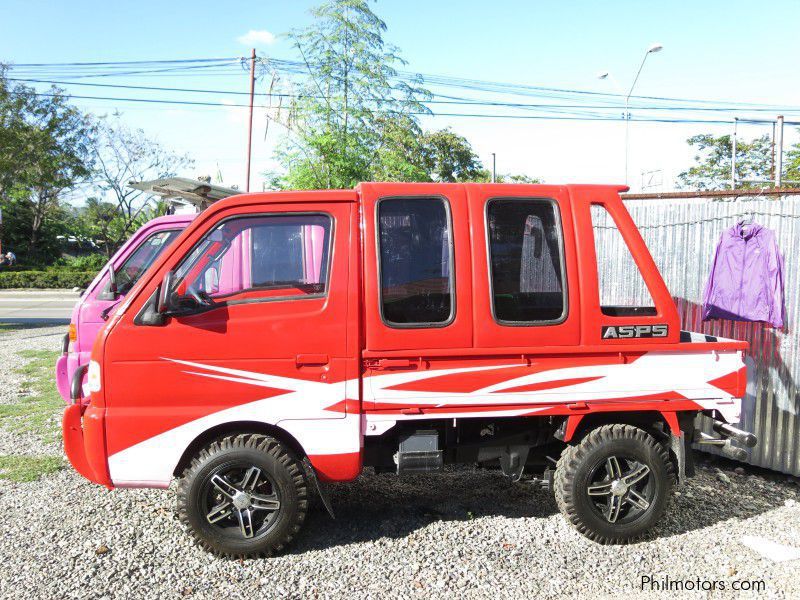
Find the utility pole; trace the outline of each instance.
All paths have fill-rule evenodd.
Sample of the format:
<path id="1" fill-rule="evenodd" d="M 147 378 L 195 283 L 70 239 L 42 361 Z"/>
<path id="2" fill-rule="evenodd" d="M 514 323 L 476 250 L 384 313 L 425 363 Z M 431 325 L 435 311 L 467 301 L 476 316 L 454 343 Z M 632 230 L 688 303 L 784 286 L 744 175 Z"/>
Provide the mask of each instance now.
<path id="1" fill-rule="evenodd" d="M 737 128 L 738 118 L 735 116 L 733 124 L 733 133 L 731 141 L 731 189 L 734 190 L 736 189 L 736 169 L 737 147 Z"/>
<path id="2" fill-rule="evenodd" d="M 776 151 L 775 180 L 775 187 L 780 188 L 782 184 L 782 174 L 783 152 L 784 116 L 780 114 L 777 118 Z"/>
<path id="3" fill-rule="evenodd" d="M 774 181 L 775 173 L 775 147 L 776 125 L 774 121 L 772 124 L 771 151 L 771 159 L 770 180 Z"/>
<path id="4" fill-rule="evenodd" d="M 496 182 L 496 153 L 492 152 L 492 171 L 491 182 L 494 183 Z"/>
<path id="5" fill-rule="evenodd" d="M 249 114 L 248 130 L 247 149 L 246 174 L 246 180 L 245 191 L 250 192 L 251 155 L 253 119 L 254 99 L 255 75 L 256 51 L 254 47 L 251 51 L 250 80 Z"/>

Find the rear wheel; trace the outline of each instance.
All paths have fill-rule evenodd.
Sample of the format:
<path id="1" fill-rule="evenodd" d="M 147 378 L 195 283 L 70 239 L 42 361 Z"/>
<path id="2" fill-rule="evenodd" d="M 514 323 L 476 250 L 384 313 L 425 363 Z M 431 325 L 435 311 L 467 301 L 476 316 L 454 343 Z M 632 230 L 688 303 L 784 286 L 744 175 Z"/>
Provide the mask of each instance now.
<path id="1" fill-rule="evenodd" d="M 272 437 L 255 434 L 240 434 L 222 438 L 210 444 L 196 455 L 182 475 L 177 489 L 178 515 L 202 547 L 218 555 L 237 557 L 270 556 L 284 549 L 298 532 L 305 518 L 307 506 L 307 485 L 305 473 L 300 463 L 282 444 Z"/>
<path id="2" fill-rule="evenodd" d="M 562 514 L 585 536 L 600 543 L 628 543 L 641 537 L 662 517 L 671 495 L 674 479 L 674 469 L 667 450 L 645 431 L 631 425 L 606 425 L 593 430 L 577 445 L 568 447 L 562 454 L 557 466 L 554 483 L 557 503 Z"/>

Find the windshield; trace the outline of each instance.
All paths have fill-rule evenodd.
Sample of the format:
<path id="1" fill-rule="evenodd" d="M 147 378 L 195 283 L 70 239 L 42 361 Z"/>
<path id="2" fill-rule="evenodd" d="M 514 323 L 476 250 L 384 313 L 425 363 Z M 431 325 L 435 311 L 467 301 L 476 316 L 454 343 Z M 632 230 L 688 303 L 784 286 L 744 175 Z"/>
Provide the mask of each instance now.
<path id="1" fill-rule="evenodd" d="M 119 295 L 126 295 L 142 275 L 170 243 L 180 234 L 181 230 L 162 230 L 151 235 L 127 257 L 116 273 L 117 290 Z M 103 292 L 109 292 L 110 282 L 107 282 Z"/>

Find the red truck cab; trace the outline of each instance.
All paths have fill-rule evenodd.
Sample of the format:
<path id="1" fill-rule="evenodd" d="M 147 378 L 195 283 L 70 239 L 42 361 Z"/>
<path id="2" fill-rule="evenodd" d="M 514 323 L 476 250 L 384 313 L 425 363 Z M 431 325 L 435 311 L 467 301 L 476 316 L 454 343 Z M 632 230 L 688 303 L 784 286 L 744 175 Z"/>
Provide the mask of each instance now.
<path id="1" fill-rule="evenodd" d="M 352 190 L 281 192 L 240 195 L 218 202 L 195 219 L 136 284 L 96 340 L 88 373 L 90 396 L 67 408 L 64 418 L 65 449 L 74 467 L 90 480 L 110 487 L 166 487 L 178 477 L 178 514 L 201 545 L 214 552 L 238 557 L 280 551 L 301 527 L 310 483 L 353 480 L 366 466 L 399 473 L 434 472 L 451 463 L 495 465 L 514 481 L 534 473 L 549 484 L 563 513 L 583 534 L 602 543 L 627 542 L 645 533 L 663 515 L 674 482 L 690 474 L 695 415 L 712 416 L 721 443 L 753 445 L 754 437 L 735 428 L 745 384 L 744 343 L 681 332 L 676 308 L 641 237 L 619 196 L 619 186 L 365 183 Z M 609 285 L 607 265 L 598 265 L 592 222 L 598 210 L 621 235 L 648 301 L 608 304 L 602 288 Z"/>

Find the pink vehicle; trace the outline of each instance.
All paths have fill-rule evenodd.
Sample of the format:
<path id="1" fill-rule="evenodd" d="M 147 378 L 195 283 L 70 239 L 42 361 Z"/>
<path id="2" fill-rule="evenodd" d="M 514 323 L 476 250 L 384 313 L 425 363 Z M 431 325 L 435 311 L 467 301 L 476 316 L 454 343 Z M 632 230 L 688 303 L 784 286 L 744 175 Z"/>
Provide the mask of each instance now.
<path id="1" fill-rule="evenodd" d="M 56 363 L 56 378 L 58 391 L 66 403 L 70 401 L 72 386 L 80 386 L 95 338 L 108 317 L 108 313 L 114 309 L 141 276 L 160 254 L 197 215 L 193 214 L 179 214 L 155 218 L 144 225 L 118 250 L 87 288 L 74 307 L 68 332 L 64 337 L 61 354 Z M 80 368 L 81 374 L 79 378 L 74 377 Z"/>
<path id="2" fill-rule="evenodd" d="M 58 391 L 67 404 L 72 399 L 79 397 L 94 340 L 110 314 L 159 255 L 197 216 L 197 212 L 189 212 L 155 218 L 137 230 L 115 254 L 90 284 L 74 307 L 68 333 L 64 337 L 61 354 L 56 364 L 56 378 Z M 128 183 L 128 187 L 159 197 L 169 202 L 175 207 L 193 207 L 194 211 L 202 211 L 216 201 L 240 193 L 237 189 L 214 184 L 207 180 L 178 177 L 167 177 L 153 180 Z"/>

